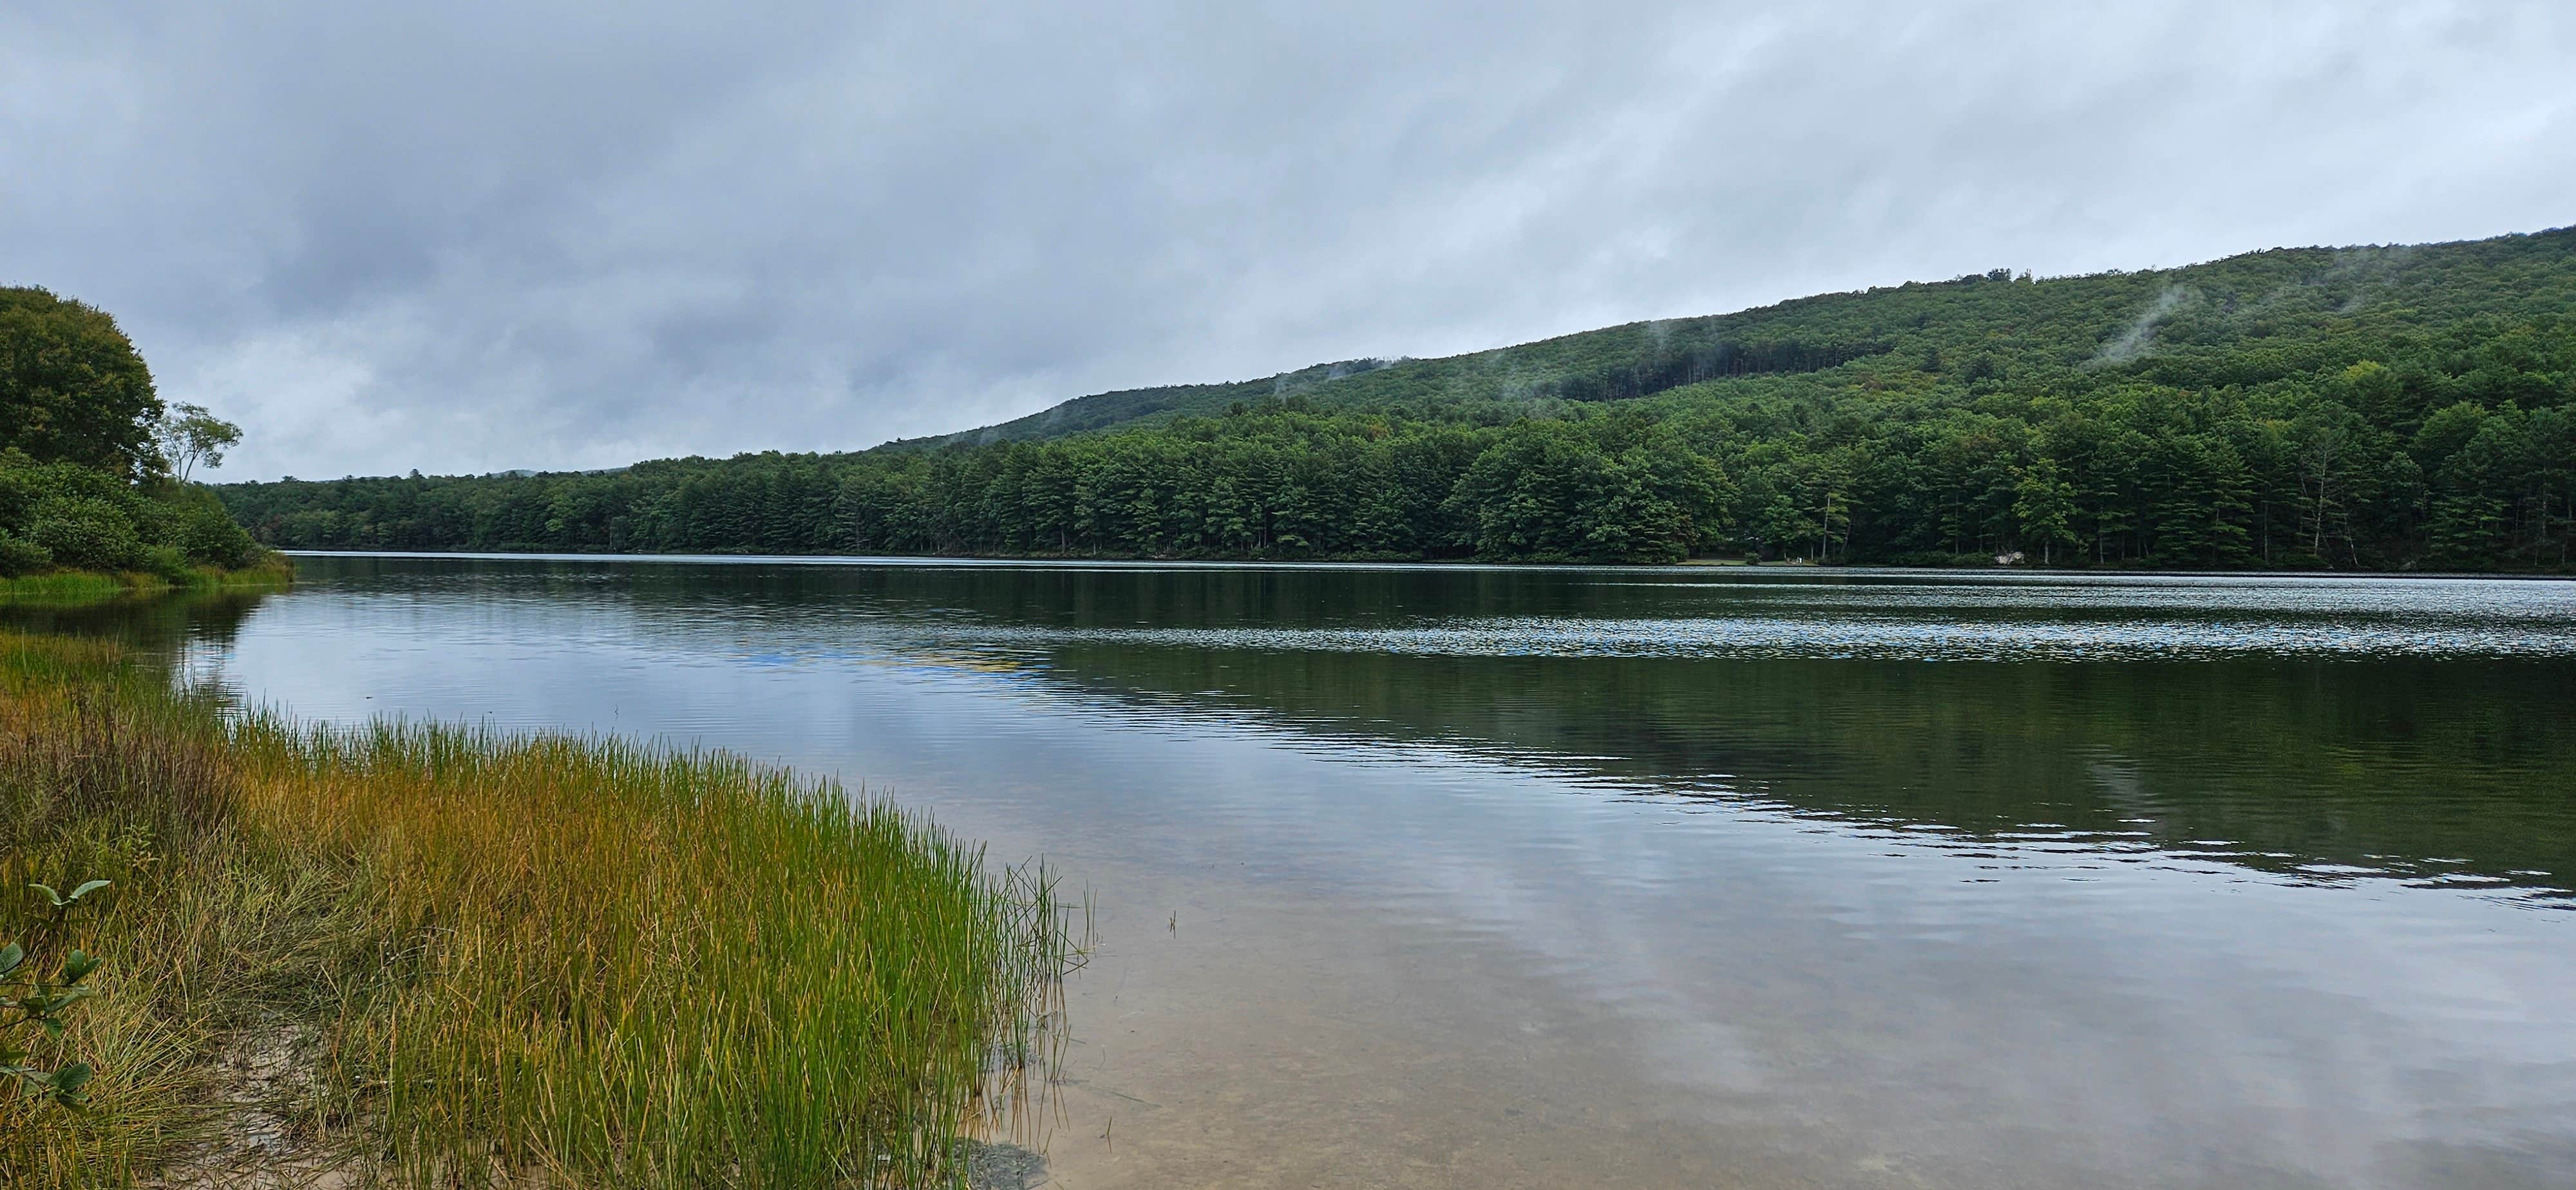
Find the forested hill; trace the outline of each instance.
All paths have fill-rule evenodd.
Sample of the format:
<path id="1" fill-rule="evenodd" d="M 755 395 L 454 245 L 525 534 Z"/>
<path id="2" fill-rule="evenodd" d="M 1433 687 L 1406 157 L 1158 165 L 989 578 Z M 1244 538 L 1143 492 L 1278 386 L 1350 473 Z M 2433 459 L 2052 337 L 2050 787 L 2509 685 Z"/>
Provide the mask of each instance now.
<path id="1" fill-rule="evenodd" d="M 617 474 L 234 484 L 224 497 L 260 538 L 285 547 L 1664 560 L 1691 554 L 1934 563 L 2020 554 L 2028 564 L 2518 569 L 2567 567 L 2576 449 L 2576 231 L 2390 248 L 2272 250 L 2174 270 L 2035 280 L 2006 272 L 1809 298 L 1735 314 L 1624 326 L 1448 359 L 1340 363 L 1255 382 L 1102 393 L 997 427 L 850 455 L 756 455 L 646 463 Z"/>
<path id="2" fill-rule="evenodd" d="M 1056 438 L 1158 418 L 1223 412 L 1238 404 L 1312 393 L 1318 387 L 1357 374 L 1392 366 L 1393 360 L 1364 359 L 1319 365 L 1258 380 L 1214 384 L 1162 386 L 1095 394 L 1066 401 L 1042 411 L 996 425 L 927 438 L 892 441 L 878 450 L 934 449 L 945 446 Z"/>
<path id="3" fill-rule="evenodd" d="M 2521 317 L 2570 312 L 2576 279 L 2568 274 L 2569 231 L 2538 236 L 2424 246 L 2274 250 L 2170 270 L 2034 280 L 2004 270 L 1947 281 L 1815 296 L 1732 314 L 1631 324 L 1449 358 L 1347 361 L 1239 383 L 1157 387 L 1085 396 L 1000 425 L 898 444 L 913 447 L 1060 437 L 1146 419 L 1221 415 L 1235 403 L 1302 395 L 1317 407 L 1400 407 L 1435 417 L 1494 403 L 1621 400 L 1660 393 L 1707 380 L 1821 371 L 1882 356 L 1971 379 L 1982 369 L 2096 369 L 2156 356 L 2162 364 L 2238 353 L 2262 340 L 2276 350 L 2297 341 L 2381 337 L 2482 316 Z M 2294 359 L 2253 357 L 2235 363 L 2260 374 L 2297 366 Z"/>

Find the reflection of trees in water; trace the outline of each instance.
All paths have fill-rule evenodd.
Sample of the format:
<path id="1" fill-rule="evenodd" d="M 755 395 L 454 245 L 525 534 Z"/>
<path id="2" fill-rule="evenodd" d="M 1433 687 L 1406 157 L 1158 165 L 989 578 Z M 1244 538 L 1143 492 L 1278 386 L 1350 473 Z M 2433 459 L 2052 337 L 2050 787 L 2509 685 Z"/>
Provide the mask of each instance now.
<path id="1" fill-rule="evenodd" d="M 2544 890 L 2576 887 L 2576 719 L 2576 663 L 2563 659 L 2238 660 L 2141 662 L 1475 657 L 1288 648 L 1182 648 L 1099 640 L 1014 645 L 1044 679 L 1107 697 L 1257 716 L 1300 732 L 1377 741 L 1426 740 L 1686 797 L 1750 799 L 1848 820 L 1954 828 L 1984 839 L 2025 830 L 2187 850 L 2276 871 L 2327 862 L 2411 876 L 2480 875 Z M 1479 617 L 1706 615 L 1715 603 L 1758 615 L 1884 583 L 1960 582 L 1971 595 L 1992 581 L 1856 574 L 1768 576 L 1721 593 L 1678 585 L 1670 572 L 1605 583 L 1603 573 L 1533 570 L 1293 570 L 728 566 L 637 567 L 603 589 L 597 565 L 572 561 L 532 575 L 525 561 L 487 562 L 495 581 L 589 588 L 682 631 L 702 609 L 758 607 L 832 624 L 858 612 L 1067 628 L 1379 625 Z M 2003 618 L 2105 615 L 2041 607 L 1941 612 Z M 2215 591 L 2201 617 L 2231 616 L 2228 593 Z"/>
<path id="2" fill-rule="evenodd" d="M 1312 649 L 1151 645 L 1110 633 L 1081 640 L 1016 639 L 1004 654 L 1044 681 L 1170 713 L 1240 713 L 1324 739 L 1427 741 L 1673 795 L 1754 800 L 1849 821 L 1952 828 L 1993 844 L 2023 830 L 2085 837 L 2088 846 L 2161 845 L 2276 870 L 2326 862 L 2410 875 L 2477 874 L 2551 890 L 2576 886 L 2576 660 L 2539 658 L 2101 662 L 1512 657 Z M 1644 618 L 1715 613 L 1850 615 L 1871 586 L 1903 585 L 1908 616 L 2099 621 L 2134 613 L 2125 607 L 2000 606 L 1991 578 L 1729 571 L 1725 590 L 1708 589 L 1701 573 L 1435 569 L 1293 569 L 601 564 L 597 560 L 343 558 L 327 565 L 371 593 L 594 603 L 676 637 L 747 628 L 829 649 L 869 625 L 1028 628 L 1391 626 L 1486 617 Z M 2204 609 L 2158 608 L 2159 619 L 2240 615 L 2240 593 L 2211 587 Z M 1961 607 L 1928 588 L 1957 585 Z M 2343 613 L 2312 618 L 2330 632 Z"/>
<path id="3" fill-rule="evenodd" d="M 948 610 L 999 623 L 1064 627 L 1272 627 L 1404 623 L 1435 617 L 1534 615 L 1623 617 L 1665 614 L 1686 591 L 1659 582 L 1629 586 L 1604 583 L 1602 571 L 1519 568 L 1234 568 L 1228 567 L 713 564 L 651 563 L 612 568 L 587 559 L 334 557 L 327 562 L 333 574 L 363 580 L 369 590 L 455 590 L 461 582 L 502 594 L 577 595 L 608 592 L 646 612 L 694 607 L 795 609 Z M 1792 597 L 1821 583 L 1791 581 L 1784 577 L 1756 594 Z"/>
<path id="4" fill-rule="evenodd" d="M 109 638 L 122 641 L 152 656 L 172 655 L 188 642 L 225 646 L 235 641 L 242 625 L 270 592 L 261 590 L 184 592 L 72 606 L 0 605 L 0 625 L 20 631 Z"/>
<path id="5" fill-rule="evenodd" d="M 2576 703 L 2576 667 L 2562 661 L 2059 663 L 1503 658 L 1116 647 L 1087 643 L 1043 650 L 1043 673 L 1096 694 L 1252 714 L 1296 730 L 1391 741 L 1431 740 L 1685 796 L 1743 798 L 1851 820 L 1954 828 L 1985 838 L 2028 830 L 2188 850 L 2277 871 L 2328 862 L 2409 876 L 2480 875 L 2540 889 L 2569 889 L 2576 875 Z"/>

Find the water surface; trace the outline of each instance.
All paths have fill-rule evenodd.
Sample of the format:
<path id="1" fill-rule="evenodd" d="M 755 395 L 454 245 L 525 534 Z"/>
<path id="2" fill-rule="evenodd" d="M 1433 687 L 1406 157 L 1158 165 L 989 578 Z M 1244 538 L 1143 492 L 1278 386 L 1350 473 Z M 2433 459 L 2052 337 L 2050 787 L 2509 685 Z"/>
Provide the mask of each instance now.
<path id="1" fill-rule="evenodd" d="M 630 733 L 778 758 L 919 804 L 1010 860 L 1040 856 L 1098 898 L 1101 953 L 1076 983 L 1070 1082 L 1046 1138 L 1054 1186 L 2569 1186 L 2576 1168 L 2576 583 L 2421 579 L 1938 576 L 1761 569 L 1315 568 L 336 556 L 300 559 L 302 585 L 280 596 L 47 616 L 46 625 L 167 641 L 200 673 L 310 718 L 401 715 Z"/>

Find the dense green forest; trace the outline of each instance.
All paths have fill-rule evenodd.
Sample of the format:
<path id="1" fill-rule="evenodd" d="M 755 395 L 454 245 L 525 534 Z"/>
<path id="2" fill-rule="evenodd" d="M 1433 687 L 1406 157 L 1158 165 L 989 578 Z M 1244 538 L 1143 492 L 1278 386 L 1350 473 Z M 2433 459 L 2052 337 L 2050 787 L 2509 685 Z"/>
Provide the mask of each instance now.
<path id="1" fill-rule="evenodd" d="M 35 288 L 0 288 L 0 580 L 53 571 L 135 572 L 178 584 L 197 580 L 200 568 L 233 569 L 250 565 L 261 552 L 210 491 L 185 479 L 192 466 L 218 462 L 239 431 L 193 405 L 165 406 L 133 344 L 106 313 Z"/>
<path id="2" fill-rule="evenodd" d="M 1106 393 L 984 430 L 857 453 L 657 461 L 610 473 L 287 481 L 222 487 L 224 501 L 263 542 L 301 548 L 1670 561 L 1693 555 L 1940 564 L 2018 555 L 2029 565 L 2567 570 L 2576 510 L 2576 230 L 2462 243 L 2390 248 L 2273 250 L 2172 270 L 2042 279 L 2005 272 L 1816 297 L 1719 317 L 1637 324 L 1449 359 L 1336 364 L 1255 382 Z"/>

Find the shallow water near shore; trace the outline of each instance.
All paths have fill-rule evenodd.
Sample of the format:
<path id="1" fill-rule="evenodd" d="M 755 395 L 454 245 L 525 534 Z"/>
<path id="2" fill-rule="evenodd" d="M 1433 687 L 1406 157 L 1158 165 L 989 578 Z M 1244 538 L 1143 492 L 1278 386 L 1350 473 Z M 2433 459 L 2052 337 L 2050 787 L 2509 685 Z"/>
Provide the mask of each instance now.
<path id="1" fill-rule="evenodd" d="M 0 623 L 121 635 L 177 652 L 190 672 L 309 718 L 428 717 L 612 732 L 734 749 L 889 791 L 1013 861 L 1038 857 L 1097 900 L 1098 953 L 1070 990 L 1075 1041 L 1042 1140 L 1050 1186 L 2567 1186 L 2576 1165 L 2576 582 L 2440 579 L 1969 575 L 1754 569 L 1593 570 L 306 556 L 288 593 L 0 615 Z"/>

